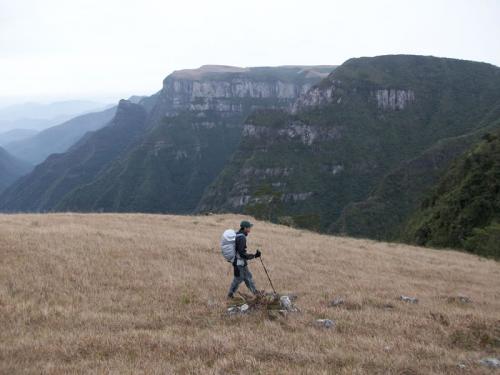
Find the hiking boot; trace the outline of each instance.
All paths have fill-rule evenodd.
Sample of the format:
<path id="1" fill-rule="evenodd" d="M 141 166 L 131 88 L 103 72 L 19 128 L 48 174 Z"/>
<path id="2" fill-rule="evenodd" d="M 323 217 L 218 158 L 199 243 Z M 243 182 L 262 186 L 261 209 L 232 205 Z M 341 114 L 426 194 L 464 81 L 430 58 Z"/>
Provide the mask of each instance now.
<path id="1" fill-rule="evenodd" d="M 228 293 L 227 298 L 230 299 L 234 299 L 234 294 L 232 293 Z"/>

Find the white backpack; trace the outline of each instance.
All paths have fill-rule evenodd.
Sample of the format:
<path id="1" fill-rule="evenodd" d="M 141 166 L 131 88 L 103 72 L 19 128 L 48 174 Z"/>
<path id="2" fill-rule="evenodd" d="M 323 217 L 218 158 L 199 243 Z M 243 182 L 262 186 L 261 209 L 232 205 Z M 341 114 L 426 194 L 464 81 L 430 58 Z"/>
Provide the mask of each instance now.
<path id="1" fill-rule="evenodd" d="M 237 234 L 233 229 L 226 229 L 222 235 L 221 240 L 221 250 L 222 254 L 226 261 L 231 262 L 233 262 L 234 259 L 236 254 L 235 247 L 235 242 Z"/>

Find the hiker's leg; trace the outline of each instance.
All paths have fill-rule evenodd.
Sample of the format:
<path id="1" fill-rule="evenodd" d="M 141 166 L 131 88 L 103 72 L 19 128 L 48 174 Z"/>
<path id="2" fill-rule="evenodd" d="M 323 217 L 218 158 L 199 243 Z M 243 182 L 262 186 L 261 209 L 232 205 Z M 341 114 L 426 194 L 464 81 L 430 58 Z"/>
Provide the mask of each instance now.
<path id="1" fill-rule="evenodd" d="M 234 277 L 232 282 L 230 286 L 228 294 L 231 295 L 233 295 L 237 290 L 240 284 L 243 280 L 242 281 L 241 277 Z"/>
<path id="2" fill-rule="evenodd" d="M 245 268 L 245 271 L 243 272 L 244 276 L 244 281 L 248 289 L 254 294 L 258 293 L 253 280 L 253 277 L 247 265 Z"/>
<path id="3" fill-rule="evenodd" d="M 234 294 L 237 290 L 240 284 L 244 280 L 242 267 L 240 266 L 238 266 L 239 271 L 239 276 L 234 276 L 233 280 L 230 286 L 230 288 L 228 294 L 230 295 Z"/>

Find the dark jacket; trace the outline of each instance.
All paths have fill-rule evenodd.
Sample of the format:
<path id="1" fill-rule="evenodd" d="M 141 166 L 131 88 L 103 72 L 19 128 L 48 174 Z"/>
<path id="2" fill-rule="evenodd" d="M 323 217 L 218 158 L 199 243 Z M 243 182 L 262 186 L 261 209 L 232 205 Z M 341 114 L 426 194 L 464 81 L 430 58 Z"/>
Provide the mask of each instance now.
<path id="1" fill-rule="evenodd" d="M 235 242 L 235 246 L 236 256 L 234 261 L 233 264 L 236 265 L 237 261 L 238 258 L 243 260 L 244 262 L 244 266 L 248 265 L 247 264 L 247 260 L 252 259 L 256 256 L 256 255 L 247 253 L 246 236 L 245 232 L 241 230 L 237 232 Z"/>

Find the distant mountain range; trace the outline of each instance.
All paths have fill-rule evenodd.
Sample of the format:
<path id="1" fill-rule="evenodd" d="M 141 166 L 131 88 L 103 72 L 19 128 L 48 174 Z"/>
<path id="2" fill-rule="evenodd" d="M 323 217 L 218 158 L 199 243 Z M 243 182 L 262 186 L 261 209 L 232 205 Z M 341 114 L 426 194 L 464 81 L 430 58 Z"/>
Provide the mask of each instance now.
<path id="1" fill-rule="evenodd" d="M 28 129 L 40 131 L 44 129 L 61 123 L 81 114 L 103 110 L 110 106 L 107 104 L 82 100 L 70 100 L 66 101 L 61 101 L 50 103 L 41 103 L 31 102 L 12 105 L 0 108 L 0 132 L 17 129 Z"/>
<path id="2" fill-rule="evenodd" d="M 31 169 L 31 165 L 12 156 L 4 149 L 0 146 L 0 192 L 4 190 L 7 186 L 11 185 L 14 181 L 24 174 L 28 173 Z"/>
<path id="3" fill-rule="evenodd" d="M 320 231 L 381 239 L 417 241 L 410 228 L 418 229 L 414 218 L 424 201 L 454 163 L 479 144 L 484 136 L 500 128 L 500 68 L 484 63 L 413 55 L 391 55 L 347 60 L 342 66 L 293 66 L 249 68 L 210 66 L 174 72 L 164 80 L 162 90 L 154 95 L 121 102 L 110 122 L 103 121 L 71 147 L 80 134 L 65 143 L 66 152 L 50 156 L 27 175 L 19 179 L 0 196 L 0 209 L 6 211 L 118 211 L 183 213 L 206 212 L 242 212 L 276 222 Z M 29 160 L 44 159 L 45 155 L 39 154 Z M 27 151 L 17 151 L 16 155 L 28 155 Z M 439 246 L 458 244 L 444 241 Z M 433 246 L 437 241 L 422 242 Z"/>
<path id="4" fill-rule="evenodd" d="M 37 134 L 38 132 L 37 130 L 29 129 L 13 129 L 0 133 L 0 146 L 3 146 L 12 142 L 14 142 L 29 138 Z"/>
<path id="5" fill-rule="evenodd" d="M 85 114 L 73 118 L 59 125 L 53 126 L 41 131 L 30 137 L 26 137 L 22 139 L 4 144 L 5 149 L 13 155 L 30 163 L 35 164 L 41 163 L 50 155 L 54 153 L 61 153 L 66 151 L 82 137 L 85 133 L 99 129 L 107 124 L 113 117 L 117 107 L 112 107 L 103 111 Z"/>

